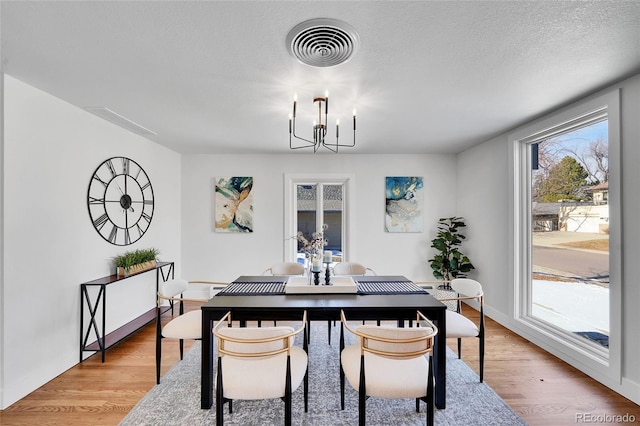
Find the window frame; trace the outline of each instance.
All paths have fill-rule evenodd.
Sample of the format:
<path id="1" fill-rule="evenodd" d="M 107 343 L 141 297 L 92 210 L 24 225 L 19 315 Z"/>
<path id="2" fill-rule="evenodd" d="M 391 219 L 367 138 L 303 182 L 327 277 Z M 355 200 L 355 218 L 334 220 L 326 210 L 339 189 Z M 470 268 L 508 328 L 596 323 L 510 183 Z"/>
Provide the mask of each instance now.
<path id="1" fill-rule="evenodd" d="M 510 134 L 508 140 L 510 184 L 509 251 L 512 256 L 509 273 L 515 284 L 509 289 L 510 315 L 516 322 L 516 328 L 530 340 L 572 365 L 593 376 L 604 376 L 616 381 L 621 381 L 622 337 L 622 296 L 621 292 L 622 274 L 621 164 L 620 157 L 620 96 L 618 89 L 576 103 L 529 124 Z M 610 284 L 609 289 L 609 350 L 581 339 L 568 332 L 540 320 L 530 315 L 531 297 L 531 226 L 531 153 L 530 144 L 553 133 L 555 129 L 568 128 L 573 124 L 588 123 L 588 119 L 604 112 L 608 121 L 609 169 L 609 213 L 610 221 L 609 236 L 610 240 L 609 263 Z"/>
<path id="2" fill-rule="evenodd" d="M 297 241 L 294 237 L 297 233 L 296 215 L 294 213 L 294 209 L 297 204 L 297 185 L 312 185 L 316 184 L 331 185 L 343 185 L 342 238 L 342 260 L 347 262 L 353 253 L 353 232 L 352 219 L 354 216 L 354 196 L 355 176 L 352 174 L 347 174 L 297 173 L 285 173 L 284 176 L 284 242 L 285 240 L 283 258 L 287 261 L 295 262 L 297 258 Z"/>

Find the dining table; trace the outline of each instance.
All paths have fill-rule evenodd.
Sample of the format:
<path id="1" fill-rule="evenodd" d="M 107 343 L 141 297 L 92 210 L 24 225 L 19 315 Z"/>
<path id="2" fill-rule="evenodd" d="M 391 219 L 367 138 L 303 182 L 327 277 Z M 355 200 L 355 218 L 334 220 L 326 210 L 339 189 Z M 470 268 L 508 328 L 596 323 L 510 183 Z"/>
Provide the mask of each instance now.
<path id="1" fill-rule="evenodd" d="M 201 409 L 209 409 L 213 406 L 214 364 L 214 338 L 212 332 L 215 323 L 229 311 L 233 320 L 244 324 L 248 321 L 299 321 L 306 310 L 308 321 L 340 321 L 340 310 L 351 320 L 396 321 L 400 327 L 407 321 L 415 320 L 418 310 L 435 323 L 438 329 L 434 344 L 435 406 L 441 409 L 446 408 L 446 305 L 436 299 L 424 289 L 403 276 L 353 276 L 353 292 L 346 292 L 336 285 L 335 290 L 321 284 L 316 288 L 305 288 L 299 293 L 290 293 L 286 287 L 291 278 L 287 276 L 240 276 L 202 306 Z"/>

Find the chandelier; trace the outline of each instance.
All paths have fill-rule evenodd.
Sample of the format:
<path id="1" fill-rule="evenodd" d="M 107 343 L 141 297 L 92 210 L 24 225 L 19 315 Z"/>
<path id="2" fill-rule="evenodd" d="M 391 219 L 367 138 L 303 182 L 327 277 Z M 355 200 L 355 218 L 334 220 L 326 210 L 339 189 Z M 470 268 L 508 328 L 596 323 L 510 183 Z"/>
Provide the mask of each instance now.
<path id="1" fill-rule="evenodd" d="M 294 95 L 293 108 L 292 114 L 289 115 L 289 129 L 290 149 L 313 148 L 314 154 L 321 146 L 337 154 L 339 147 L 355 147 L 356 117 L 356 109 L 353 110 L 353 142 L 350 144 L 339 144 L 339 120 L 336 121 L 335 143 L 328 142 L 326 138 L 328 127 L 327 123 L 328 115 L 328 92 L 325 92 L 325 97 L 315 97 L 313 101 L 317 105 L 318 111 L 318 119 L 313 121 L 313 139 L 307 139 L 296 135 L 296 121 L 297 95 Z M 303 142 L 294 146 L 293 141 L 294 138 Z"/>

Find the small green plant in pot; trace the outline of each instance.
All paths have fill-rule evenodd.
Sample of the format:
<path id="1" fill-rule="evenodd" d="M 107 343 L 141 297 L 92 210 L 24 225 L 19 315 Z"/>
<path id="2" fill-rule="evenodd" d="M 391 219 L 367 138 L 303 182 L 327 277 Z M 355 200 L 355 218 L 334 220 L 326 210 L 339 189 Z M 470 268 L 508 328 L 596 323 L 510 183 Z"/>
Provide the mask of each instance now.
<path id="1" fill-rule="evenodd" d="M 435 238 L 432 241 L 431 247 L 436 249 L 439 253 L 429 260 L 435 278 L 446 281 L 441 287 L 445 289 L 451 289 L 449 282 L 453 279 L 466 277 L 467 273 L 475 268 L 468 257 L 460 252 L 459 248 L 466 237 L 460 232 L 460 228 L 466 227 L 463 217 L 452 217 L 448 218 L 440 218 L 438 222 L 438 231 Z"/>
<path id="2" fill-rule="evenodd" d="M 139 249 L 134 251 L 130 251 L 115 257 L 114 259 L 117 270 L 117 275 L 121 276 L 125 276 L 137 273 L 154 268 L 156 265 L 156 258 L 160 250 L 153 248 L 148 249 Z"/>

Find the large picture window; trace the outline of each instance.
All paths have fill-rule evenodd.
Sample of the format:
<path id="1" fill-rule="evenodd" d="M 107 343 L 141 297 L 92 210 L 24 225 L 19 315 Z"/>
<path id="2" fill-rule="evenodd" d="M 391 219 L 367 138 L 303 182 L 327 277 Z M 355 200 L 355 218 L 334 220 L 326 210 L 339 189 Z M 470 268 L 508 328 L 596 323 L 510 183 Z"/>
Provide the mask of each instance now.
<path id="1" fill-rule="evenodd" d="M 609 228 L 610 222 L 608 200 L 608 123 L 606 111 L 602 110 L 553 129 L 550 134 L 535 138 L 533 142 L 523 141 L 531 150 L 531 197 L 530 201 L 531 225 L 530 251 L 531 255 L 530 297 L 527 302 L 527 311 L 530 316 L 600 346 L 603 350 L 608 351 L 610 326 L 609 321 Z"/>
<path id="2" fill-rule="evenodd" d="M 539 121 L 510 136 L 513 159 L 513 209 L 514 217 L 513 236 L 514 316 L 539 344 L 551 348 L 554 353 L 583 367 L 614 378 L 620 376 L 621 330 L 620 257 L 612 254 L 620 247 L 619 101 L 617 91 L 569 108 Z"/>

